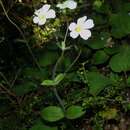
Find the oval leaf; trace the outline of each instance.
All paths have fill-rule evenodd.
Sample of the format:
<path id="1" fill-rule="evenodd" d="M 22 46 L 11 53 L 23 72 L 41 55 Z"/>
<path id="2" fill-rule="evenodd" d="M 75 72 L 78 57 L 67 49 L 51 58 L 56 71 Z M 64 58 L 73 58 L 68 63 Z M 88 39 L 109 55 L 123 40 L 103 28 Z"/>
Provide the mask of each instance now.
<path id="1" fill-rule="evenodd" d="M 88 81 L 89 90 L 90 94 L 92 94 L 94 96 L 98 95 L 104 88 L 112 83 L 111 80 L 106 77 L 98 72 L 88 72 L 86 76 L 88 77 L 86 77 Z"/>
<path id="2" fill-rule="evenodd" d="M 66 118 L 71 119 L 76 119 L 80 117 L 84 114 L 85 114 L 85 111 L 82 110 L 84 109 L 80 106 L 73 106 L 75 105 L 71 106 L 66 110 Z"/>
<path id="3" fill-rule="evenodd" d="M 97 64 L 96 65 L 105 63 L 108 59 L 110 57 L 103 51 L 98 51 L 94 54 L 93 58 L 92 62 L 93 60 L 93 64 Z"/>
<path id="4" fill-rule="evenodd" d="M 43 119 L 50 122 L 54 122 L 59 120 L 63 118 L 64 118 L 64 113 L 60 107 L 54 106 L 49 106 L 45 108 L 41 111 L 41 115 Z"/>
<path id="5" fill-rule="evenodd" d="M 65 75 L 63 74 L 58 74 L 54 80 L 57 84 L 58 84 L 63 80 Z"/>
<path id="6" fill-rule="evenodd" d="M 116 14 L 112 14 L 110 18 L 110 24 L 112 28 L 111 32 L 114 37 L 117 38 L 121 38 L 129 34 L 130 34 L 130 18 L 128 14 L 126 13 L 120 13 Z"/>
<path id="7" fill-rule="evenodd" d="M 122 46 L 120 52 L 112 57 L 109 63 L 110 66 L 113 71 L 116 72 L 126 71 L 130 70 L 130 46 Z"/>
<path id="8" fill-rule="evenodd" d="M 55 81 L 53 80 L 44 80 L 41 85 L 48 86 L 54 86 L 55 85 Z"/>
<path id="9" fill-rule="evenodd" d="M 51 127 L 44 124 L 40 121 L 39 121 L 33 126 L 31 126 L 33 127 L 28 130 L 58 130 L 57 127 Z"/>
<path id="10" fill-rule="evenodd" d="M 54 80 L 44 80 L 41 85 L 50 86 L 55 86 L 59 84 L 64 78 L 64 74 L 58 74 Z"/>

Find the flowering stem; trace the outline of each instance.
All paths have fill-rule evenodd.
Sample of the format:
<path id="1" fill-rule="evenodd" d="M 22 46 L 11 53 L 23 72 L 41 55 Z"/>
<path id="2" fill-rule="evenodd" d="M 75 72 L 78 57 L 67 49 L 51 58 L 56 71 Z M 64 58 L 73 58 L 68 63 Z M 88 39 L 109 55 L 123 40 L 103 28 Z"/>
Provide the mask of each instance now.
<path id="1" fill-rule="evenodd" d="M 53 74 L 52 79 L 54 79 L 56 74 L 56 72 L 58 65 L 61 61 L 64 55 L 65 50 L 62 49 L 62 51 L 61 55 L 57 61 L 55 65 L 53 70 Z M 65 34 L 64 41 L 63 41 L 65 45 L 66 41 L 68 32 L 68 26 Z"/>
<path id="2" fill-rule="evenodd" d="M 61 56 L 60 56 L 55 65 L 53 70 L 52 79 L 54 79 L 56 75 L 57 68 L 62 59 L 64 55 L 64 51 L 62 50 Z M 59 95 L 57 90 L 55 86 L 53 89 L 54 95 L 55 95 L 63 110 L 64 112 L 65 110 L 64 103 L 63 102 Z"/>
<path id="3" fill-rule="evenodd" d="M 62 51 L 61 55 L 57 61 L 54 67 L 53 72 L 52 79 L 54 79 L 56 75 L 57 68 L 62 59 L 64 55 L 64 51 Z"/>
<path id="4" fill-rule="evenodd" d="M 68 26 L 66 32 L 64 39 L 64 41 L 62 42 L 66 43 L 68 32 L 68 28 L 69 30 Z"/>
<path id="5" fill-rule="evenodd" d="M 52 80 L 53 79 L 55 78 L 57 68 L 62 59 L 64 55 L 64 51 L 62 51 L 61 55 L 57 61 L 53 70 Z M 53 89 L 53 91 L 55 95 L 63 110 L 64 112 L 65 110 L 64 104 L 60 96 L 59 95 L 57 90 L 55 86 Z M 77 56 L 70 66 L 68 68 L 64 73 L 65 75 L 77 61 L 79 58 L 81 54 L 81 50 L 80 50 Z"/>
<path id="6" fill-rule="evenodd" d="M 65 49 L 64 51 L 62 48 L 62 52 L 61 55 L 57 61 L 55 65 L 53 70 L 52 79 L 54 79 L 55 78 L 57 69 L 59 64 L 64 56 Z M 64 112 L 65 110 L 64 103 L 63 102 L 59 95 L 57 90 L 55 86 L 53 89 L 53 91 L 55 95 L 63 110 Z M 68 31 L 68 26 L 66 32 L 64 39 L 63 43 L 64 41 L 64 45 L 66 42 Z"/>

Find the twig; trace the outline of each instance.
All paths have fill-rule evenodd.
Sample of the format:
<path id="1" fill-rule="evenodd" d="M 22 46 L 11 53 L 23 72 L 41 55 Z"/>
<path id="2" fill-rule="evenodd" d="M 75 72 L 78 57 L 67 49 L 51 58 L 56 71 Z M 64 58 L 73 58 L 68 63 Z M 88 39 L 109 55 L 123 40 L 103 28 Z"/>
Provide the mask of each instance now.
<path id="1" fill-rule="evenodd" d="M 19 31 L 25 42 L 29 52 L 31 55 L 35 63 L 40 70 L 41 70 L 41 68 L 37 61 L 37 60 L 33 54 L 33 53 L 30 46 L 29 45 L 29 44 L 24 35 L 24 34 L 20 28 L 19 26 L 18 28 L 18 25 L 13 22 L 8 15 L 6 10 L 5 9 L 4 5 L 3 4 L 2 0 L 0 0 L 0 4 L 3 10 L 6 17 L 11 24 L 15 27 L 16 27 L 17 30 Z"/>
<path id="2" fill-rule="evenodd" d="M 15 81 L 16 81 L 18 77 L 20 72 L 21 72 L 21 69 L 19 69 L 16 74 L 14 78 L 11 83 L 11 87 L 13 87 L 15 83 Z"/>
<path id="3" fill-rule="evenodd" d="M 4 87 L 1 83 L 0 86 L 3 90 L 4 90 L 11 96 L 15 97 L 16 99 L 16 95 L 8 89 L 6 88 L 8 87 Z"/>
<path id="4" fill-rule="evenodd" d="M 0 72 L 0 75 L 4 80 L 9 87 L 11 87 L 11 84 L 10 83 L 2 72 Z"/>

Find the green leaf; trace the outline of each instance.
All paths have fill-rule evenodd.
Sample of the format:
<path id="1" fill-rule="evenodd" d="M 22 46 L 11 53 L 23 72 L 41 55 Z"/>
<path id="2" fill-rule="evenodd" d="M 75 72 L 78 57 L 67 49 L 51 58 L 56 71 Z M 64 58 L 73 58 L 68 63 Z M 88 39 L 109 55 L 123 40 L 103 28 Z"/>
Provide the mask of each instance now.
<path id="1" fill-rule="evenodd" d="M 85 75 L 88 77 L 86 77 L 88 81 L 89 90 L 90 94 L 92 94 L 94 96 L 98 95 L 104 88 L 111 84 L 111 80 L 108 79 L 108 78 L 101 74 L 97 72 L 89 72 Z"/>
<path id="2" fill-rule="evenodd" d="M 33 127 L 28 130 L 58 130 L 58 128 L 56 127 L 51 127 L 44 124 L 40 121 L 39 121 L 33 126 L 31 126 Z"/>
<path id="3" fill-rule="evenodd" d="M 50 52 L 46 51 L 39 59 L 39 65 L 44 67 L 54 64 L 58 58 L 58 53 L 54 52 Z"/>
<path id="4" fill-rule="evenodd" d="M 44 80 L 42 83 L 42 85 L 49 86 L 55 86 L 59 84 L 64 78 L 65 75 L 63 74 L 58 74 L 54 80 Z"/>
<path id="5" fill-rule="evenodd" d="M 42 81 L 42 80 L 47 78 L 49 74 L 48 70 L 46 69 L 41 69 L 41 72 L 39 69 L 30 67 L 28 67 L 24 69 L 22 75 L 26 78 L 28 78 L 32 80 L 33 78 L 33 80 L 37 80 Z"/>
<path id="6" fill-rule="evenodd" d="M 25 82 L 25 83 L 18 85 L 14 86 L 13 90 L 17 96 L 21 96 L 26 94 L 32 91 L 35 91 L 37 88 L 36 84 L 35 84 L 32 82 Z"/>
<path id="7" fill-rule="evenodd" d="M 99 34 L 98 33 L 96 37 L 93 37 L 93 39 L 91 39 L 85 43 L 91 48 L 94 49 L 101 49 L 107 46 L 107 41 L 110 36 L 110 34 L 105 32 L 103 32 Z"/>
<path id="8" fill-rule="evenodd" d="M 56 84 L 57 83 L 53 80 L 44 80 L 41 84 L 41 85 L 46 86 L 55 86 Z"/>
<path id="9" fill-rule="evenodd" d="M 119 52 L 119 47 L 114 46 L 110 48 L 104 48 L 105 53 L 109 55 L 113 55 Z"/>
<path id="10" fill-rule="evenodd" d="M 84 112 L 83 109 L 81 106 L 77 106 L 73 105 L 74 106 L 70 106 L 66 111 L 66 118 L 71 119 L 76 119 L 80 117 L 85 114 L 85 110 Z"/>
<path id="11" fill-rule="evenodd" d="M 93 8 L 97 12 L 105 14 L 105 13 L 108 13 L 110 9 L 109 4 L 106 4 L 104 1 L 101 0 L 96 0 L 94 1 Z M 98 2 L 100 1 L 101 3 Z M 97 1 L 97 2 L 96 1 Z M 96 2 L 96 3 L 95 3 Z"/>
<path id="12" fill-rule="evenodd" d="M 110 80 L 112 81 L 112 85 L 115 86 L 119 86 L 122 80 L 122 79 L 117 73 L 111 72 L 109 75 Z"/>
<path id="13" fill-rule="evenodd" d="M 112 70 L 115 72 L 127 71 L 130 70 L 130 46 L 126 45 L 128 46 L 121 46 L 120 52 L 113 56 L 110 61 L 109 64 Z"/>
<path id="14" fill-rule="evenodd" d="M 108 20 L 106 19 L 108 18 L 103 18 L 105 17 L 96 13 L 94 14 L 92 15 L 94 16 L 91 16 L 94 21 L 95 25 L 101 25 L 106 24 Z M 103 31 L 103 33 L 104 33 L 104 32 Z"/>
<path id="15" fill-rule="evenodd" d="M 67 73 L 65 77 L 66 83 L 73 82 L 80 82 L 82 80 L 80 80 L 78 75 L 77 72 L 70 72 L 72 73 Z"/>
<path id="16" fill-rule="evenodd" d="M 43 119 L 50 122 L 54 122 L 62 119 L 63 117 L 64 119 L 64 113 L 60 107 L 54 106 L 49 106 L 45 108 L 41 111 L 41 115 Z"/>
<path id="17" fill-rule="evenodd" d="M 62 74 L 58 74 L 54 80 L 58 85 L 62 80 L 63 80 L 65 75 L 61 73 Z"/>
<path id="18" fill-rule="evenodd" d="M 112 35 L 116 38 L 121 38 L 129 34 L 130 34 L 130 15 L 129 17 L 128 13 L 119 13 L 117 14 L 112 14 L 110 18 L 110 24 L 112 28 L 111 33 L 112 31 Z"/>
<path id="19" fill-rule="evenodd" d="M 93 64 L 97 64 L 96 65 L 105 63 L 108 59 L 109 57 L 105 52 L 101 50 L 102 51 L 97 51 L 94 55 L 92 60 Z"/>
<path id="20" fill-rule="evenodd" d="M 121 8 L 120 11 L 126 13 L 130 12 L 130 3 L 128 2 L 124 3 L 123 3 Z"/>

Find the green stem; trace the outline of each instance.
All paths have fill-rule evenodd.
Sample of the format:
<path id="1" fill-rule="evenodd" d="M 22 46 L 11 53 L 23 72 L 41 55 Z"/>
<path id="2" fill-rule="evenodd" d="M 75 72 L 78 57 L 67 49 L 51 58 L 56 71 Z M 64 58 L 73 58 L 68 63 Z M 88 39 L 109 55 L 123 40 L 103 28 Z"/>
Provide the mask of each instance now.
<path id="1" fill-rule="evenodd" d="M 81 54 L 81 50 L 80 50 L 77 56 L 70 66 L 68 67 L 64 73 L 66 74 L 72 67 L 77 61 L 79 58 Z"/>
<path id="2" fill-rule="evenodd" d="M 52 75 L 52 79 L 54 79 L 56 75 L 57 68 L 62 59 L 64 55 L 64 51 L 62 51 L 61 55 L 57 61 L 54 67 Z M 59 95 L 57 90 L 55 86 L 53 89 L 54 95 L 55 95 L 63 110 L 64 112 L 65 110 L 64 103 L 63 102 Z"/>
<path id="3" fill-rule="evenodd" d="M 53 89 L 53 91 L 55 95 L 63 110 L 64 111 L 65 111 L 65 107 L 63 102 L 59 95 L 57 90 L 55 86 Z M 64 55 L 64 51 L 63 50 L 59 59 L 58 59 L 55 65 L 53 72 L 52 78 L 54 79 L 55 77 L 57 68 L 62 59 Z M 65 75 L 77 61 L 81 54 L 81 50 L 80 49 L 79 53 L 75 59 L 72 63 L 64 73 Z"/>
<path id="4" fill-rule="evenodd" d="M 62 51 L 61 55 L 57 61 L 54 67 L 53 72 L 52 79 L 54 79 L 55 78 L 57 69 L 59 64 L 62 60 L 64 56 L 64 51 Z"/>
<path id="5" fill-rule="evenodd" d="M 64 56 L 64 51 L 66 50 L 62 50 L 61 56 L 60 56 L 55 65 L 53 71 L 52 75 L 52 79 L 54 79 L 55 78 L 57 69 L 59 64 L 62 60 Z M 59 95 L 57 90 L 55 86 L 53 89 L 54 95 L 55 95 L 63 110 L 64 111 L 65 111 L 65 107 L 63 102 Z M 65 45 L 66 41 L 68 32 L 68 26 L 65 34 L 64 41 L 63 41 Z"/>
<path id="6" fill-rule="evenodd" d="M 57 90 L 55 86 L 53 89 L 53 91 L 57 99 L 63 110 L 65 113 L 65 107 L 63 102 L 60 96 L 59 95 L 58 91 Z"/>

